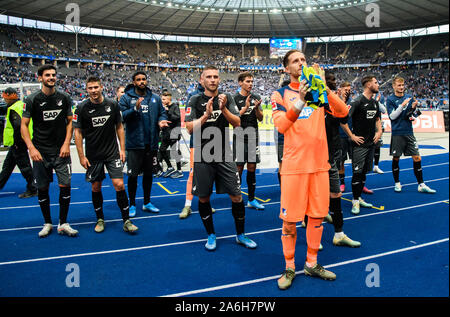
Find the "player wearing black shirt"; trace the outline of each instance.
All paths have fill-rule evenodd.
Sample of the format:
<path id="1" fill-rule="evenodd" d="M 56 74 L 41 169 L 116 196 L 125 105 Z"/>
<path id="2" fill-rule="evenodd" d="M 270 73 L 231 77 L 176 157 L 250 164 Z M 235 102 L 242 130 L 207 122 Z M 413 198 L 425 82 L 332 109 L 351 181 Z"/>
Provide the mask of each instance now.
<path id="1" fill-rule="evenodd" d="M 263 210 L 264 206 L 259 203 L 255 200 L 256 174 L 256 164 L 260 162 L 259 138 L 258 129 L 258 121 L 262 121 L 263 117 L 263 113 L 260 106 L 262 101 L 260 96 L 251 93 L 253 86 L 253 74 L 246 72 L 239 75 L 238 82 L 241 88 L 240 92 L 235 93 L 234 100 L 238 108 L 241 119 L 241 125 L 234 130 L 233 142 L 235 159 L 242 184 L 242 175 L 245 164 L 247 163 L 247 177 L 246 179 L 248 187 L 248 202 L 247 207 Z"/>
<path id="2" fill-rule="evenodd" d="M 232 159 L 232 154 L 229 144 L 228 125 L 235 127 L 240 125 L 239 113 L 231 94 L 221 94 L 218 89 L 220 80 L 218 69 L 212 65 L 203 69 L 203 82 L 205 90 L 202 94 L 195 95 L 189 101 L 186 111 L 186 127 L 189 133 L 193 134 L 194 156 L 193 194 L 199 197 L 199 212 L 208 235 L 208 240 L 205 247 L 208 251 L 216 250 L 216 238 L 213 224 L 210 198 L 215 182 L 217 194 L 225 193 L 229 194 L 232 204 L 232 214 L 234 218 L 237 233 L 236 242 L 250 248 L 256 248 L 257 244 L 244 234 L 245 218 L 245 208 L 240 190 L 239 174 L 235 163 Z"/>
<path id="3" fill-rule="evenodd" d="M 56 79 L 56 68 L 52 65 L 45 64 L 38 69 L 38 79 L 42 84 L 42 89 L 26 98 L 21 127 L 21 134 L 28 148 L 30 156 L 33 162 L 33 173 L 35 184 L 38 189 L 38 199 L 45 222 L 44 227 L 39 233 L 39 237 L 46 237 L 52 230 L 52 224 L 50 212 L 49 185 L 53 180 L 53 170 L 55 170 L 60 190 L 59 197 L 60 210 L 58 230 L 58 234 L 66 234 L 70 236 L 76 236 L 79 232 L 71 228 L 67 222 L 67 218 L 70 201 L 71 185 L 71 172 L 70 143 L 72 136 L 72 100 L 68 95 L 55 89 Z M 28 128 L 31 118 L 33 122 L 33 140 L 31 140 Z"/>
<path id="4" fill-rule="evenodd" d="M 361 207 L 371 208 L 372 205 L 362 200 L 361 196 L 366 180 L 366 173 L 372 168 L 374 145 L 378 142 L 382 135 L 381 118 L 378 102 L 372 97 L 379 92 L 379 86 L 378 82 L 374 76 L 365 76 L 362 80 L 364 91 L 361 95 L 356 98 L 351 102 L 349 116 L 352 120 L 353 128 L 353 132 L 349 129 L 347 124 L 342 126 L 344 130 L 351 139 L 353 148 L 352 163 L 353 174 L 352 179 L 353 204 L 352 211 L 353 214 L 358 214 Z"/>
<path id="5" fill-rule="evenodd" d="M 167 170 L 160 175 L 163 177 L 180 178 L 184 176 L 181 170 L 181 151 L 177 147 L 177 143 L 181 137 L 181 117 L 178 103 L 172 103 L 172 94 L 167 91 L 162 94 L 162 103 L 167 113 L 169 123 L 169 127 L 164 127 L 161 132 L 161 144 L 158 153 L 158 162 L 162 167 L 162 161 L 166 162 Z M 170 161 L 171 157 L 171 153 L 174 154 L 172 158 L 176 160 L 176 171 Z M 168 149 L 170 146 L 170 153 Z"/>
<path id="6" fill-rule="evenodd" d="M 329 171 L 330 187 L 330 205 L 329 209 L 335 231 L 335 234 L 333 238 L 333 244 L 339 246 L 360 247 L 361 243 L 353 240 L 344 234 L 343 227 L 344 223 L 341 205 L 341 200 L 342 194 L 340 190 L 339 171 L 342 147 L 339 130 L 341 119 L 337 118 L 326 112 L 325 113 L 325 121 L 327 137 L 327 141 L 329 154 L 329 162 L 331 167 Z M 333 73 L 327 72 L 326 75 L 326 84 L 329 89 L 335 91 L 337 87 L 336 84 L 336 78 Z"/>
<path id="7" fill-rule="evenodd" d="M 129 221 L 129 211 L 128 200 L 123 181 L 122 165 L 125 161 L 125 138 L 120 109 L 117 102 L 103 97 L 103 87 L 99 78 L 95 77 L 89 77 L 86 84 L 86 89 L 90 97 L 77 106 L 73 120 L 75 131 L 75 141 L 80 163 L 86 170 L 86 180 L 92 184 L 92 200 L 97 219 L 97 223 L 94 230 L 99 233 L 104 231 L 104 223 L 102 187 L 102 182 L 105 178 L 105 174 L 104 169 L 107 169 L 116 192 L 116 200 L 121 212 L 124 225 L 123 227 L 124 231 L 134 233 L 139 229 Z M 83 137 L 85 141 L 86 155 L 84 154 L 83 145 Z M 117 143 L 118 137 L 120 144 L 120 152 Z"/>

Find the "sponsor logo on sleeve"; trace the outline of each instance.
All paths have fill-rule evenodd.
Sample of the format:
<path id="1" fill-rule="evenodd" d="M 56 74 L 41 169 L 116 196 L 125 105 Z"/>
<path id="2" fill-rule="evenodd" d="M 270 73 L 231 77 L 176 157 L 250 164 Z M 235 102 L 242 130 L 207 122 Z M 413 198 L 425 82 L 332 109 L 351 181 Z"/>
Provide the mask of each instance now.
<path id="1" fill-rule="evenodd" d="M 274 111 L 279 110 L 277 108 L 277 104 L 275 100 L 274 100 L 271 102 L 272 106 L 272 111 Z"/>

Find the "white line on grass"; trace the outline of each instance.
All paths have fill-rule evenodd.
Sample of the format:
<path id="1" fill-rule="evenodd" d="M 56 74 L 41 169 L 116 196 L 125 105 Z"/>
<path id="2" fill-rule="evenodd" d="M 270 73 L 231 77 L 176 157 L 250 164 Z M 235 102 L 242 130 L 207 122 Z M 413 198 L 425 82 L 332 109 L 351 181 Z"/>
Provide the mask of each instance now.
<path id="1" fill-rule="evenodd" d="M 85 253 L 68 255 L 23 260 L 12 261 L 4 262 L 0 262 L 0 266 L 6 265 L 27 263 L 45 261 L 69 258 L 73 258 L 87 256 L 109 254 L 127 252 L 150 249 L 188 244 L 202 242 L 206 241 L 208 239 L 196 239 L 198 240 L 193 240 L 163 244 L 138 247 L 103 251 Z M 441 203 L 445 202 L 446 200 L 439 201 L 428 203 L 412 206 L 400 208 L 388 211 L 382 211 L 364 215 L 354 216 L 348 218 L 344 218 L 344 220 L 349 220 L 367 217 L 396 212 L 409 209 L 413 209 Z M 246 235 L 253 235 L 267 233 L 277 231 L 281 231 L 281 228 L 273 228 L 275 229 L 270 229 L 246 233 Z M 230 235 L 226 236 L 217 237 L 218 240 L 221 239 L 235 238 L 235 235 Z M 300 225 L 296 226 L 299 227 Z"/>
<path id="2" fill-rule="evenodd" d="M 252 280 L 223 285 L 207 288 L 166 295 L 160 297 L 178 297 L 192 295 L 196 294 L 209 292 L 231 288 L 263 282 L 278 279 L 280 276 L 280 274 L 276 275 Z M 449 238 L 438 240 L 422 244 L 404 248 L 368 256 L 350 260 L 323 266 L 326 268 L 330 268 L 364 261 L 372 259 L 400 253 L 441 243 L 448 242 Z M 297 275 L 305 273 L 303 270 L 295 272 Z"/>
<path id="3" fill-rule="evenodd" d="M 154 218 L 160 218 L 165 217 L 178 216 L 180 213 L 172 213 L 168 214 L 164 214 L 148 216 L 138 217 L 134 217 L 133 220 L 138 220 Z M 39 229 L 43 226 L 33 226 L 31 227 L 12 228 L 6 229 L 0 229 L 0 232 L 13 231 L 24 230 L 35 229 Z M 78 223 L 71 223 L 71 225 L 89 225 L 97 223 L 95 222 L 82 222 Z M 449 179 L 449 176 L 444 178 L 435 179 L 431 180 L 427 180 L 427 183 L 429 183 Z M 371 190 L 375 191 L 392 188 L 395 186 L 387 186 L 389 187 L 374 188 Z M 118 222 L 123 220 L 121 219 L 113 219 L 111 220 L 105 220 L 105 223 L 112 222 Z M 264 205 L 280 204 L 280 200 L 275 202 L 264 203 Z M 231 208 L 227 207 L 225 208 L 216 208 L 216 211 L 230 210 Z M 409 186 L 415 185 L 418 183 L 410 183 L 401 185 L 404 187 Z M 343 193 L 343 195 L 352 195 L 351 191 L 346 193 Z M 198 213 L 198 211 L 193 211 L 192 214 Z M 115 201 L 114 199 L 110 201 Z M 269 185 L 272 186 L 274 185 Z"/>
<path id="4" fill-rule="evenodd" d="M 21 208 L 34 208 L 41 207 L 38 205 L 30 205 L 28 206 L 18 206 L 0 207 L 0 210 L 23 209 Z M 185 193 L 178 193 L 180 194 L 163 195 L 151 196 L 151 198 L 162 198 L 180 196 L 185 196 Z M 257 189 L 260 188 L 278 187 L 281 185 L 277 184 L 273 184 L 256 186 Z M 70 205 L 91 204 L 91 201 L 82 201 L 80 202 L 71 202 Z M 450 163 L 446 162 L 447 163 L 442 163 L 424 166 L 421 168 L 430 167 L 443 165 L 447 165 Z M 104 202 L 115 202 L 117 199 L 110 199 L 108 200 L 104 200 Z M 59 206 L 59 203 L 54 203 L 49 206 Z M 136 200 L 142 200 L 144 197 L 136 197 Z M 380 189 L 392 188 L 395 186 L 385 187 Z M 425 182 L 431 182 L 436 180 L 429 180 Z M 411 184 L 402 184 L 402 186 L 406 186 Z M 247 187 L 243 187 L 240 189 L 248 189 Z M 343 193 L 343 195 L 347 195 L 350 193 Z M 377 174 L 366 174 L 369 175 L 379 175 Z M 347 179 L 352 176 L 346 176 Z M 439 181 L 446 178 L 440 178 Z M 378 189 L 371 189 L 374 190 L 380 190 Z M 384 173 L 389 173 L 388 171 Z M 408 169 L 404 169 L 403 171 Z"/>

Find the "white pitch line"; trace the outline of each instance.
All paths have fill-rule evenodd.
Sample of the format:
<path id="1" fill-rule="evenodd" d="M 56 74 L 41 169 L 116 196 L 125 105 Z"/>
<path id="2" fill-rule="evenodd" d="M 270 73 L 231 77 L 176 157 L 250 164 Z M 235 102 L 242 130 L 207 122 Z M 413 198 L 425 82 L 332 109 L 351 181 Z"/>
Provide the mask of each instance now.
<path id="1" fill-rule="evenodd" d="M 188 244 L 202 242 L 206 241 L 208 239 L 196 239 L 198 240 L 193 240 L 163 244 L 138 247 L 121 249 L 113 250 L 101 251 L 77 254 L 59 256 L 21 260 L 5 262 L 0 262 L 0 266 L 5 265 L 27 263 L 45 261 L 69 258 L 97 255 L 109 254 L 127 252 L 150 249 Z M 344 220 L 349 220 L 367 217 L 396 212 L 409 209 L 413 209 L 445 202 L 446 200 L 412 206 L 395 209 L 394 210 L 377 212 L 365 215 L 353 216 L 354 217 L 344 218 Z M 273 228 L 275 229 L 270 229 L 247 233 L 245 235 L 253 235 L 267 233 L 277 231 L 281 231 L 281 228 Z M 217 237 L 218 240 L 222 239 L 235 238 L 235 234 L 226 236 Z M 299 227 L 300 225 L 296 226 Z"/>
<path id="2" fill-rule="evenodd" d="M 174 216 L 178 216 L 180 213 L 171 213 L 169 214 L 164 214 L 148 216 L 141 217 L 137 217 L 133 218 L 135 220 L 166 217 Z M 13 231 L 21 230 L 38 229 L 42 228 L 42 226 L 34 226 L 30 227 L 15 228 L 5 229 L 0 229 L 0 232 Z M 72 223 L 72 225 L 91 225 L 97 222 L 82 222 L 80 223 Z M 449 176 L 444 178 L 435 179 L 431 180 L 427 180 L 427 183 L 429 183 L 449 179 Z M 395 186 L 387 186 L 389 187 L 374 188 L 371 190 L 375 191 L 392 188 Z M 113 219 L 111 220 L 106 220 L 105 223 L 122 221 L 122 219 Z M 265 205 L 279 204 L 281 202 L 281 201 L 265 203 Z M 410 183 L 401 185 L 404 187 L 409 186 L 415 185 L 418 183 Z M 215 210 L 219 211 L 232 209 L 228 207 L 226 208 L 218 208 Z M 89 203 L 91 202 L 81 202 L 73 204 L 80 204 Z M 351 195 L 351 192 L 347 192 L 342 195 Z M 274 185 L 263 185 L 266 186 L 276 186 Z M 107 201 L 116 201 L 114 200 L 104 200 Z M 193 214 L 198 213 L 196 210 Z M 15 208 L 19 208 L 19 206 Z M 135 198 L 138 199 L 140 198 Z"/>
<path id="3" fill-rule="evenodd" d="M 21 209 L 24 208 L 34 208 L 41 207 L 38 205 L 30 205 L 28 206 L 18 206 L 0 207 L 0 210 Z M 185 196 L 185 193 L 178 193 L 180 194 L 163 195 L 151 196 L 151 198 L 160 198 L 180 196 Z M 260 188 L 279 187 L 279 184 L 271 184 L 269 185 L 264 185 L 256 186 L 257 189 Z M 84 201 L 80 202 L 71 202 L 70 205 L 89 204 L 92 202 L 90 201 Z M 423 168 L 429 167 L 433 167 L 443 165 L 447 165 L 450 163 L 446 162 L 447 163 L 442 163 L 424 166 Z M 110 199 L 108 200 L 104 200 L 104 202 L 115 202 L 115 199 Z M 371 189 L 376 190 L 390 188 L 395 186 L 388 186 L 390 187 L 385 187 L 378 189 Z M 135 200 L 142 200 L 144 197 L 136 197 Z M 59 203 L 54 203 L 49 206 L 59 206 Z M 371 174 L 367 174 L 367 176 L 372 175 L 379 175 L 372 173 Z M 435 180 L 428 180 L 425 182 L 431 182 Z M 406 186 L 411 184 L 402 184 L 402 186 Z M 343 193 L 343 195 L 349 195 L 348 191 L 347 193 Z M 248 189 L 247 187 L 243 187 L 240 189 Z M 402 170 L 401 171 L 413 169 L 411 168 Z M 347 179 L 353 176 L 346 176 Z M 438 179 L 439 180 L 446 179 L 444 178 Z M 384 174 L 389 173 L 388 171 Z"/>
<path id="4" fill-rule="evenodd" d="M 216 291 L 231 288 L 263 282 L 278 279 L 280 276 L 280 274 L 276 275 L 252 280 L 223 285 L 201 289 L 172 294 L 161 296 L 159 297 L 178 297 L 192 295 L 196 294 Z M 323 266 L 326 268 L 330 268 L 364 261 L 372 259 L 400 253 L 441 243 L 448 242 L 449 238 L 438 240 L 422 244 L 395 250 L 381 253 L 373 255 L 350 260 L 327 265 Z M 296 272 L 296 275 L 304 273 L 304 269 Z"/>

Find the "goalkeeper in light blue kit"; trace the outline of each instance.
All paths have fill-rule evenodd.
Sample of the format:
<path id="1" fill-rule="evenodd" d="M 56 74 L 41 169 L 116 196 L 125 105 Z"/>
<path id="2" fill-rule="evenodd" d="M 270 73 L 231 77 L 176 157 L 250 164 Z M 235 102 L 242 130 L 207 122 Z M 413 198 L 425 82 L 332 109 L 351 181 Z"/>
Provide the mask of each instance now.
<path id="1" fill-rule="evenodd" d="M 405 80 L 398 76 L 393 79 L 393 84 L 394 95 L 389 96 L 386 102 L 387 111 L 391 121 L 392 131 L 390 150 L 390 155 L 393 156 L 392 166 L 392 170 L 395 183 L 394 192 L 402 192 L 402 186 L 399 179 L 400 170 L 399 165 L 400 155 L 412 156 L 414 172 L 418 183 L 418 191 L 422 193 L 435 193 L 436 191 L 430 188 L 424 183 L 423 178 L 421 162 L 418 145 L 413 132 L 412 122 L 422 113 L 417 107 L 418 101 L 414 99 L 411 95 L 405 93 Z"/>

